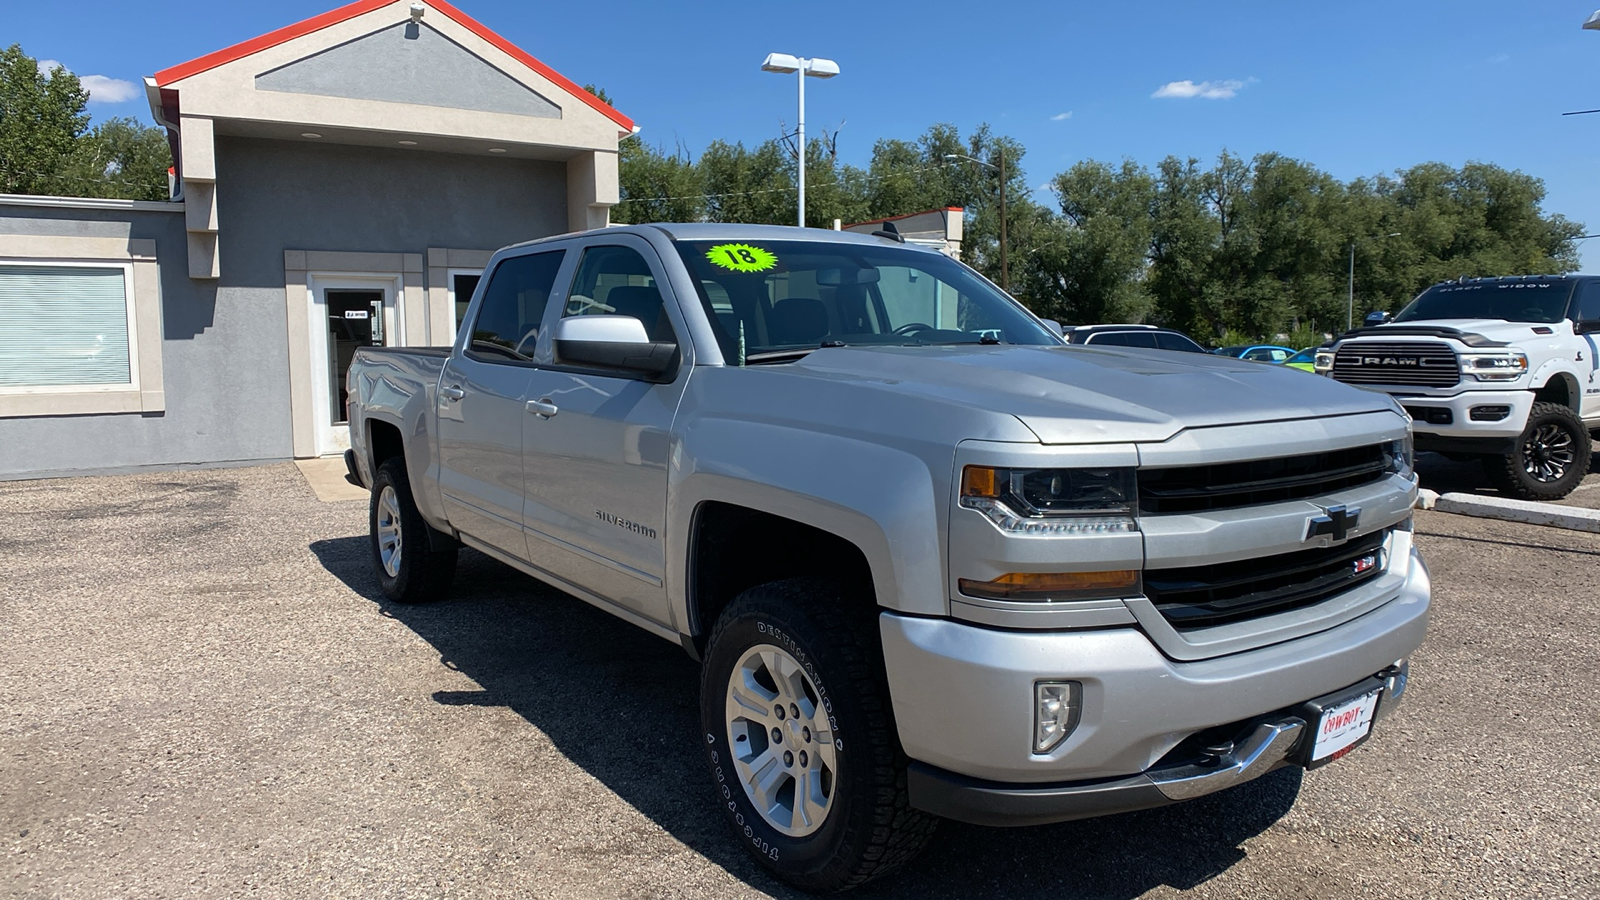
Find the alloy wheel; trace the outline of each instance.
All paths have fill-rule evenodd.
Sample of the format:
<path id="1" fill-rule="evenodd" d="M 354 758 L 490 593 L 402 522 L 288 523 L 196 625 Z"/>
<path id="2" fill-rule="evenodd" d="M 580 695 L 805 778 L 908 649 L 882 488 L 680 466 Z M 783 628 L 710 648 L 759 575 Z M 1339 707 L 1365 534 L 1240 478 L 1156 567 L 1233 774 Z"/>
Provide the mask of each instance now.
<path id="1" fill-rule="evenodd" d="M 378 502 L 377 533 L 380 562 L 386 574 L 391 578 L 398 577 L 401 565 L 402 543 L 401 514 L 396 494 L 392 486 L 385 485 L 380 494 Z"/>
<path id="2" fill-rule="evenodd" d="M 1561 480 L 1578 457 L 1573 436 L 1557 424 L 1543 424 L 1536 429 L 1523 444 L 1523 464 L 1526 471 L 1532 478 L 1542 483 L 1551 483 Z"/>
<path id="3" fill-rule="evenodd" d="M 747 649 L 731 673 L 726 698 L 726 718 L 729 744 L 740 783 L 750 801 L 769 826 L 790 837 L 805 837 L 821 827 L 833 805 L 838 770 L 834 735 L 815 683 L 791 654 L 774 645 L 762 644 Z"/>

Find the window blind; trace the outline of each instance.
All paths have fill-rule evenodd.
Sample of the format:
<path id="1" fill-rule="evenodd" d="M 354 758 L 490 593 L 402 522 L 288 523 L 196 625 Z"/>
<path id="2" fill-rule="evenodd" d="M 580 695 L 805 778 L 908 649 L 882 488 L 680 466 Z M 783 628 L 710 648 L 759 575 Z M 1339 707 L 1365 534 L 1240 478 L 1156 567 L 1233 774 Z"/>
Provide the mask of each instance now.
<path id="1" fill-rule="evenodd" d="M 124 280 L 125 274 L 121 268 L 56 266 L 0 266 L 0 388 L 117 385 L 131 384 L 128 311 Z"/>

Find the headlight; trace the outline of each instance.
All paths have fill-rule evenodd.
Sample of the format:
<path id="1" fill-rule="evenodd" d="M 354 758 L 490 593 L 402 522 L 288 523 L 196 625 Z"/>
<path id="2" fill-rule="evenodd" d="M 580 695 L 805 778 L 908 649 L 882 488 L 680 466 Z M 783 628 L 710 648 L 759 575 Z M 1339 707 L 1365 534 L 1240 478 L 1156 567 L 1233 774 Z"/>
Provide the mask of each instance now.
<path id="1" fill-rule="evenodd" d="M 1133 468 L 1091 469 L 1011 469 L 968 465 L 962 472 L 960 506 L 980 511 L 1002 530 L 1015 533 L 1049 535 L 1126 533 L 1138 530 L 1135 515 L 1136 492 Z"/>
<path id="2" fill-rule="evenodd" d="M 1464 353 L 1460 355 L 1461 370 L 1463 375 L 1474 377 L 1480 381 L 1506 381 L 1518 379 L 1528 371 L 1528 361 L 1526 355 L 1520 352 L 1502 352 L 1488 353 Z"/>
<path id="3" fill-rule="evenodd" d="M 1313 367 L 1315 372 L 1322 374 L 1327 374 L 1333 370 L 1335 355 L 1332 351 L 1322 352 L 1319 351 L 1315 356 Z"/>
<path id="4" fill-rule="evenodd" d="M 1388 471 L 1409 479 L 1414 476 L 1414 444 L 1412 435 L 1409 430 L 1404 438 L 1395 440 L 1385 447 L 1385 457 L 1388 464 Z"/>

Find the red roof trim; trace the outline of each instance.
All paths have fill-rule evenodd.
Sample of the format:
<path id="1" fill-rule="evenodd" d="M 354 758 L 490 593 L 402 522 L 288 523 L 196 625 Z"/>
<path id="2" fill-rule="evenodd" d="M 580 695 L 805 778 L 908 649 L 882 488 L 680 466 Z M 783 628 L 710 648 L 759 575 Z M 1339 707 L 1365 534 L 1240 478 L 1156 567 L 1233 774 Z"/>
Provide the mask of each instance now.
<path id="1" fill-rule="evenodd" d="M 217 67 L 386 6 L 394 0 L 358 0 L 350 4 L 189 61 L 157 72 L 154 77 L 158 86 L 165 86 L 173 82 Z"/>
<path id="2" fill-rule="evenodd" d="M 344 6 L 156 73 L 154 79 L 158 86 L 164 86 L 234 61 L 392 4 L 396 0 L 358 0 Z M 429 5 L 552 82 L 628 131 L 634 129 L 633 121 L 512 43 L 443 0 L 429 0 Z"/>

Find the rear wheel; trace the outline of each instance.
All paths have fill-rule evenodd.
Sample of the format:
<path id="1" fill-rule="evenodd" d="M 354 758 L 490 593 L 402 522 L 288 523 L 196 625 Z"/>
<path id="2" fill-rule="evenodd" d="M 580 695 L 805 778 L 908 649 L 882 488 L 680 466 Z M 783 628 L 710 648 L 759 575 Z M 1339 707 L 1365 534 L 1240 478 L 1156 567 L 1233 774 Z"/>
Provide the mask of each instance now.
<path id="1" fill-rule="evenodd" d="M 1564 405 L 1546 402 L 1533 404 L 1528 421 L 1512 452 L 1502 457 L 1485 458 L 1485 467 L 1492 484 L 1503 493 L 1525 500 L 1558 500 L 1571 493 L 1588 473 L 1592 446 L 1589 433 L 1576 413 Z"/>
<path id="2" fill-rule="evenodd" d="M 872 614 L 853 615 L 842 591 L 818 581 L 792 580 L 754 587 L 737 597 L 721 616 L 709 642 L 700 690 L 704 739 L 717 799 L 744 845 L 762 865 L 787 882 L 808 891 L 833 891 L 852 887 L 886 874 L 912 858 L 929 839 L 938 820 L 910 807 L 906 785 L 907 762 L 896 741 Z"/>
<path id="3" fill-rule="evenodd" d="M 395 603 L 418 603 L 442 599 L 448 592 L 457 561 L 457 549 L 453 544 L 443 550 L 432 546 L 430 530 L 414 501 L 403 459 L 395 457 L 379 466 L 374 480 L 369 510 L 370 545 L 375 572 L 384 596 Z"/>

